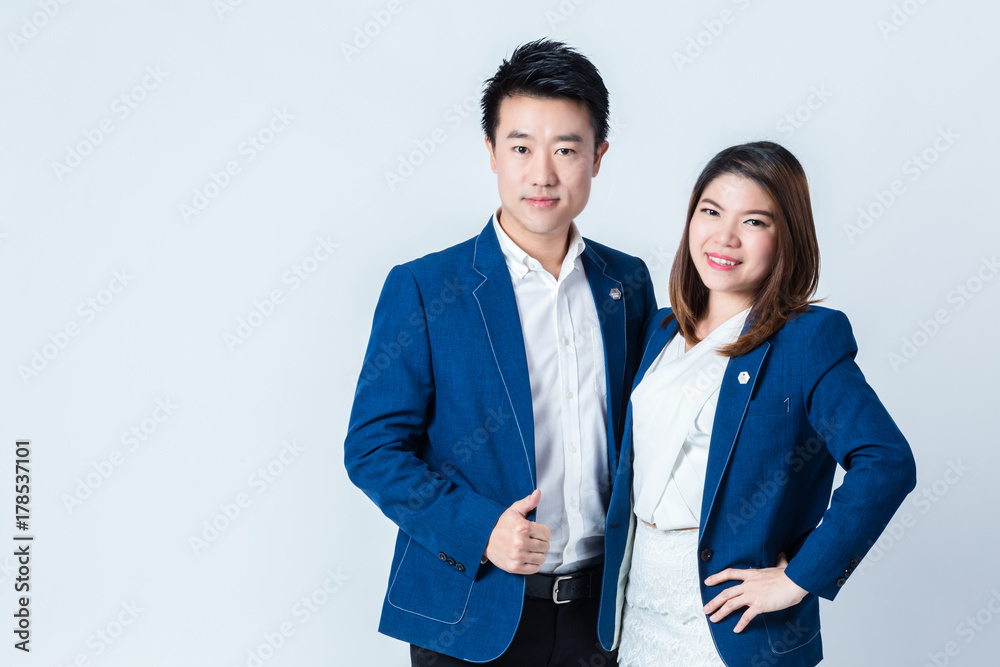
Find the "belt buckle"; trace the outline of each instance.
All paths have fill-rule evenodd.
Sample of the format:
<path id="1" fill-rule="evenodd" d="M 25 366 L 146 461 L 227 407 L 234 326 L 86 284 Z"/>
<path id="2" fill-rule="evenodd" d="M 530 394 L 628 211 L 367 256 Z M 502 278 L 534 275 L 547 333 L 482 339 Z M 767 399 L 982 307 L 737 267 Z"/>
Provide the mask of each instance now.
<path id="1" fill-rule="evenodd" d="M 556 577 L 552 591 L 552 600 L 556 605 L 569 603 L 571 600 L 568 599 L 560 601 L 558 598 L 559 585 L 561 581 L 570 580 L 574 578 L 574 575 L 565 575 Z"/>

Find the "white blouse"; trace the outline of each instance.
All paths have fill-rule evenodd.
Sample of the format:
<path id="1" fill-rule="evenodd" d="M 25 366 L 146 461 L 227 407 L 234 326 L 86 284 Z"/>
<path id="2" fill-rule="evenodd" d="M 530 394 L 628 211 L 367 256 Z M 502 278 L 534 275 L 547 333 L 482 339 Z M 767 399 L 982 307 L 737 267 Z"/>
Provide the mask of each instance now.
<path id="1" fill-rule="evenodd" d="M 721 383 L 729 360 L 716 351 L 738 339 L 750 309 L 748 308 L 723 323 L 690 350 L 685 352 L 686 340 L 678 333 L 655 359 L 631 397 L 633 416 L 633 481 L 634 511 L 637 517 L 663 530 L 694 528 L 699 526 L 711 434 Z"/>

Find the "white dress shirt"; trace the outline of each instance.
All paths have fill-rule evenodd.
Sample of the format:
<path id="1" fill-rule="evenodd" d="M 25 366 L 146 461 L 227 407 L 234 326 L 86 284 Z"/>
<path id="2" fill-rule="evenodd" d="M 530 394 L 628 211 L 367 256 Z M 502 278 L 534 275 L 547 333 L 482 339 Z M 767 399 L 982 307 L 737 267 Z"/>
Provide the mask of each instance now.
<path id="1" fill-rule="evenodd" d="M 750 309 L 748 308 L 723 323 L 690 350 L 685 352 L 686 340 L 678 333 L 654 360 L 631 396 L 633 423 L 633 491 L 635 516 L 663 531 L 699 527 L 711 434 L 722 380 L 729 360 L 716 352 L 738 338 Z"/>
<path id="2" fill-rule="evenodd" d="M 607 437 L 607 411 L 605 354 L 596 305 L 580 257 L 586 246 L 574 223 L 570 229 L 570 243 L 557 280 L 506 235 L 494 214 L 493 223 L 511 278 L 521 323 L 531 389 L 537 487 L 542 492 L 535 521 L 548 526 L 553 534 L 541 573 L 569 573 L 600 561 L 603 556 L 603 534 L 610 492 Z"/>

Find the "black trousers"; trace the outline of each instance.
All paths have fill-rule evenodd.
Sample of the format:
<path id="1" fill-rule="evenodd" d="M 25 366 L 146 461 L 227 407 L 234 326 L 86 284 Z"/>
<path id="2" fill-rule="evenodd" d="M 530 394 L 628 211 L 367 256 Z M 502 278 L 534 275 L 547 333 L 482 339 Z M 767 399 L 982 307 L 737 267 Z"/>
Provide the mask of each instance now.
<path id="1" fill-rule="evenodd" d="M 486 665 L 492 667 L 615 667 L 617 663 L 617 652 L 605 652 L 597 639 L 597 621 L 599 601 L 597 597 L 558 605 L 547 599 L 526 598 L 522 615 L 514 637 L 507 651 L 497 659 L 486 663 L 472 663 L 416 646 L 410 645 L 411 667 L 454 667 L 470 665 Z"/>

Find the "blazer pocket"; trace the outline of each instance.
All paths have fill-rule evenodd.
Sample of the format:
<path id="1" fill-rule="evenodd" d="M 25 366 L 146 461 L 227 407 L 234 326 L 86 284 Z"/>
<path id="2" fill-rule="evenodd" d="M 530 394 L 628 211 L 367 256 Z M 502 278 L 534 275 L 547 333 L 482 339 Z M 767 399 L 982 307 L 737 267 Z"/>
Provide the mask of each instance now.
<path id="1" fill-rule="evenodd" d="M 465 613 L 474 583 L 473 578 L 459 572 L 422 547 L 418 542 L 410 538 L 388 592 L 388 602 L 398 609 L 446 624 L 457 624 Z"/>
<path id="2" fill-rule="evenodd" d="M 790 412 L 790 398 L 761 398 L 749 402 L 747 412 L 747 417 L 786 413 Z"/>
<path id="3" fill-rule="evenodd" d="M 768 642 L 772 652 L 776 654 L 784 654 L 802 647 L 814 640 L 820 633 L 819 605 L 817 596 L 808 593 L 804 599 L 794 606 L 774 612 L 763 613 L 759 616 L 763 618 L 768 638 Z"/>

